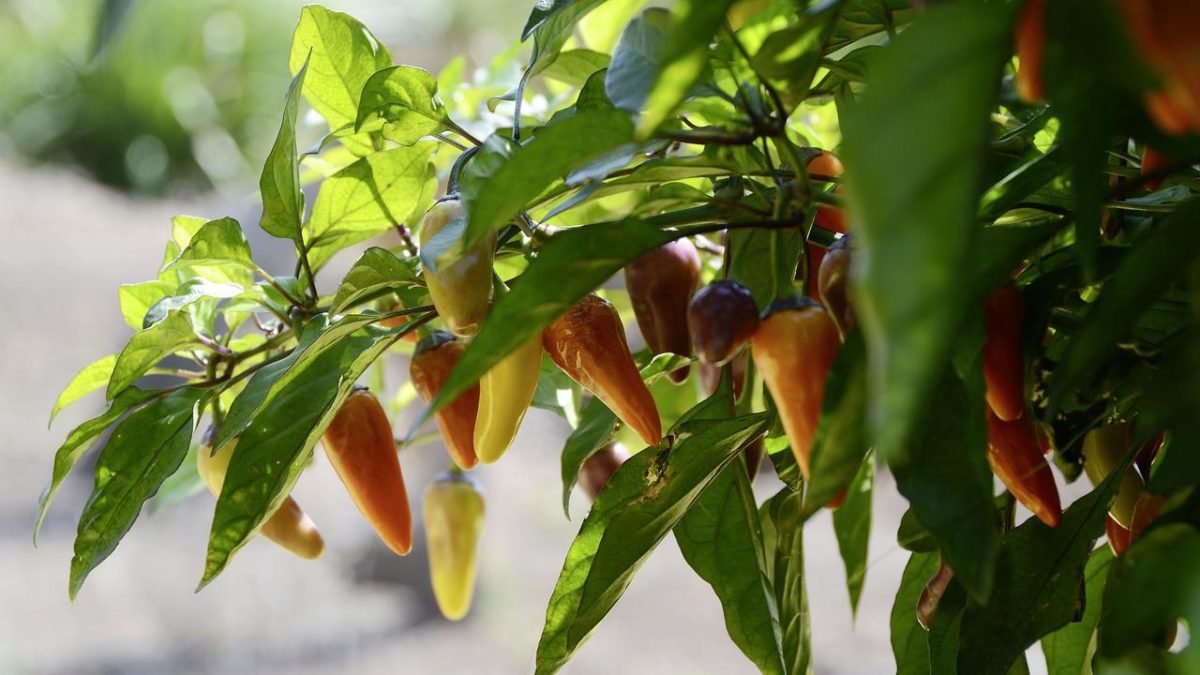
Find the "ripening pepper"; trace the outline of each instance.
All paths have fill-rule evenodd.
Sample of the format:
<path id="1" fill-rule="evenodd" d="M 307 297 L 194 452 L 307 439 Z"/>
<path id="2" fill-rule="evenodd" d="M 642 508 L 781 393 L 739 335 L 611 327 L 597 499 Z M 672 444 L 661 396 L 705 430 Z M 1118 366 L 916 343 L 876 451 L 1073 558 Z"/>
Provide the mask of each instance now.
<path id="1" fill-rule="evenodd" d="M 480 378 L 478 405 L 473 438 L 474 448 L 479 460 L 486 464 L 494 463 L 502 456 L 514 439 L 533 398 L 539 377 L 543 351 L 540 335 L 535 335 L 505 357 Z"/>
<path id="2" fill-rule="evenodd" d="M 1146 108 L 1150 116 L 1163 131 L 1170 134 L 1200 133 L 1200 39 L 1200 7 L 1192 0 L 1118 0 L 1117 4 L 1123 12 L 1126 26 L 1136 49 L 1158 78 L 1158 88 L 1146 95 Z"/>
<path id="3" fill-rule="evenodd" d="M 476 334 L 487 315 L 493 295 L 492 269 L 496 244 L 496 234 L 492 233 L 463 253 L 459 259 L 449 265 L 435 261 L 436 270 L 431 270 L 423 256 L 422 265 L 424 276 L 433 304 L 449 330 L 456 335 L 466 337 Z M 466 212 L 457 198 L 447 198 L 438 202 L 424 215 L 420 229 L 420 246 L 425 247 L 449 224 L 466 220 Z"/>
<path id="4" fill-rule="evenodd" d="M 465 617 L 470 608 L 475 587 L 477 567 L 477 548 L 484 521 L 485 505 L 482 495 L 472 479 L 457 471 L 442 473 L 427 489 L 424 496 L 424 514 L 430 571 L 431 583 L 439 609 L 448 620 L 457 621 Z"/>
<path id="5" fill-rule="evenodd" d="M 1016 499 L 1047 525 L 1056 528 L 1061 519 L 1061 503 L 1050 465 L 1045 459 L 1035 428 L 1027 416 L 1011 422 L 1002 421 L 988 406 L 986 414 L 988 426 L 988 460 L 993 472 L 1004 484 Z"/>
<path id="6" fill-rule="evenodd" d="M 1120 556 L 1128 547 L 1132 541 L 1131 531 L 1123 526 L 1114 519 L 1110 513 L 1106 517 L 1105 533 L 1110 547 L 1115 556 Z"/>
<path id="7" fill-rule="evenodd" d="M 840 159 L 830 152 L 823 150 L 809 158 L 805 169 L 811 175 L 836 178 L 841 176 L 844 171 L 844 167 Z M 827 205 L 820 205 L 817 210 L 814 220 L 814 224 L 821 228 L 842 234 L 847 233 L 847 228 L 844 214 L 840 208 Z M 842 194 L 842 186 L 838 185 L 833 194 Z M 821 261 L 816 260 L 817 267 Z"/>
<path id="8" fill-rule="evenodd" d="M 732 385 L 732 394 L 735 399 L 739 399 L 744 388 L 746 371 L 749 355 L 743 351 L 727 363 L 731 367 Z M 715 393 L 719 385 L 723 367 L 701 362 L 699 371 L 702 390 L 707 397 Z"/>
<path id="9" fill-rule="evenodd" d="M 586 296 L 568 309 L 542 332 L 543 347 L 554 363 L 576 382 L 606 404 L 615 415 L 630 427 L 649 445 L 657 445 L 662 437 L 661 422 L 655 401 L 641 377 L 630 353 L 621 321 L 616 309 L 607 301 L 593 293 Z"/>
<path id="10" fill-rule="evenodd" d="M 622 444 L 614 442 L 604 446 L 585 461 L 579 472 L 578 481 L 591 500 L 595 501 L 597 496 L 624 462 L 630 458 L 630 454 Z"/>
<path id="11" fill-rule="evenodd" d="M 316 526 L 292 497 L 288 496 L 279 507 L 261 527 L 260 533 L 278 545 L 301 558 L 312 559 L 319 557 L 323 553 L 324 542 Z M 211 443 L 216 434 L 214 428 L 210 427 L 205 433 L 197 455 L 197 469 L 200 476 L 214 497 L 219 497 L 225 480 L 229 464 L 238 442 L 236 438 L 227 443 L 214 453 Z"/>
<path id="12" fill-rule="evenodd" d="M 849 295 L 849 271 L 852 255 L 850 235 L 846 235 L 834 242 L 827 251 L 821 263 L 818 274 L 818 288 L 820 299 L 835 322 L 843 340 L 854 328 L 856 321 L 854 312 Z"/>
<path id="13" fill-rule="evenodd" d="M 1130 433 L 1130 424 L 1123 422 L 1109 424 L 1090 431 L 1084 436 L 1082 451 L 1085 471 L 1093 485 L 1098 485 L 1104 481 L 1110 473 L 1118 468 L 1131 448 Z M 1131 529 L 1134 509 L 1139 496 L 1143 492 L 1144 483 L 1133 464 L 1124 468 L 1115 498 L 1109 509 L 1110 515 L 1122 526 Z"/>
<path id="14" fill-rule="evenodd" d="M 791 447 L 805 480 L 809 479 L 809 456 L 821 410 L 826 379 L 840 345 L 837 329 L 827 310 L 806 298 L 798 298 L 774 303 L 752 338 L 751 345 L 754 362 L 772 396 Z"/>
<path id="15" fill-rule="evenodd" d="M 687 318 L 689 331 L 698 357 L 702 362 L 720 366 L 729 361 L 755 333 L 759 323 L 759 310 L 751 292 L 740 282 L 730 279 L 713 281 L 695 294 L 688 308 Z"/>
<path id="16" fill-rule="evenodd" d="M 954 577 L 954 571 L 942 561 L 937 572 L 929 581 L 923 590 L 918 600 L 916 611 L 918 623 L 924 630 L 930 631 L 940 600 Z"/>
<path id="17" fill-rule="evenodd" d="M 380 326 L 386 328 L 394 328 L 403 326 L 415 318 L 411 315 L 402 315 L 393 318 L 385 319 L 379 322 Z M 404 309 L 404 304 L 398 301 L 382 303 L 380 312 L 387 313 Z M 418 330 L 411 330 L 406 333 L 402 339 L 407 342 L 416 343 L 418 340 Z"/>
<path id="18" fill-rule="evenodd" d="M 433 331 L 419 342 L 410 361 L 410 380 L 423 400 L 429 402 L 437 395 L 454 366 L 465 350 L 465 344 L 446 331 Z M 464 470 L 472 468 L 478 460 L 474 443 L 480 398 L 480 388 L 477 384 L 453 400 L 435 414 L 436 421 L 450 456 L 457 466 Z"/>
<path id="19" fill-rule="evenodd" d="M 1017 20 L 1016 29 L 1016 54 L 1019 60 L 1019 64 L 1015 74 L 1014 82 L 1018 95 L 1028 103 L 1037 103 L 1043 101 L 1045 97 L 1043 74 L 1043 65 L 1046 39 L 1045 20 L 1045 0 L 1026 0 Z"/>
<path id="20" fill-rule="evenodd" d="M 411 513 L 390 421 L 381 404 L 366 388 L 359 388 L 350 394 L 323 435 L 323 444 L 330 462 L 358 508 L 385 544 L 398 555 L 406 555 L 412 547 Z"/>
<path id="21" fill-rule="evenodd" d="M 691 240 L 684 238 L 665 244 L 642 255 L 625 267 L 625 281 L 638 325 L 651 352 L 656 355 L 667 352 L 692 357 L 693 347 L 687 324 L 687 313 L 690 300 L 700 285 L 701 260 Z M 670 372 L 668 376 L 674 383 L 680 383 L 687 379 L 689 367 L 685 366 Z"/>
<path id="22" fill-rule="evenodd" d="M 1145 144 L 1142 151 L 1141 174 L 1147 174 L 1170 164 L 1170 158 Z M 1144 186 L 1150 191 L 1155 191 L 1159 189 L 1163 182 L 1162 177 L 1145 181 Z"/>
<path id="23" fill-rule="evenodd" d="M 1010 422 L 1022 417 L 1025 411 L 1024 362 L 1020 337 L 1023 318 L 1023 302 L 1019 291 L 1011 286 L 1001 286 L 983 301 L 986 337 L 982 358 L 988 405 L 1001 420 Z"/>

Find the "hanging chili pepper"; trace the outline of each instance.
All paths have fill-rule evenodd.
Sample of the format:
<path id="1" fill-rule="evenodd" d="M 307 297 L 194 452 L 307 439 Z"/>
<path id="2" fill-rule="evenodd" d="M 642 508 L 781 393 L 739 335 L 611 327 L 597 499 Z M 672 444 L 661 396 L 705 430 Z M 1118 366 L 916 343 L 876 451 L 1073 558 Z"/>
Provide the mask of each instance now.
<path id="1" fill-rule="evenodd" d="M 418 393 L 425 402 L 429 402 L 437 395 L 454 366 L 465 350 L 465 344 L 446 331 L 433 331 L 419 342 L 410 361 L 410 379 Z M 457 466 L 464 470 L 472 468 L 478 460 L 474 443 L 480 398 L 480 386 L 477 384 L 457 397 L 434 415 L 450 456 Z"/>
<path id="2" fill-rule="evenodd" d="M 1114 519 L 1110 513 L 1106 517 L 1105 531 L 1108 543 L 1114 555 L 1119 556 L 1127 549 L 1132 540 L 1131 531 L 1123 526 Z"/>
<path id="3" fill-rule="evenodd" d="M 1027 416 L 1011 422 L 1002 421 L 988 406 L 987 410 L 988 434 L 988 460 L 993 472 L 1004 484 L 1016 499 L 1050 527 L 1056 527 L 1061 519 L 1061 504 L 1051 468 L 1045 459 L 1034 427 Z"/>
<path id="4" fill-rule="evenodd" d="M 736 280 L 725 279 L 712 282 L 696 293 L 689 306 L 687 317 L 689 330 L 698 356 L 702 362 L 718 366 L 723 365 L 732 358 L 753 335 L 759 324 L 759 310 L 749 289 Z"/>
<path id="5" fill-rule="evenodd" d="M 742 352 L 727 363 L 731 367 L 732 384 L 732 392 L 734 399 L 740 398 L 745 382 L 745 378 L 749 357 L 748 353 Z M 717 366 L 701 361 L 699 370 L 702 389 L 707 397 L 715 393 L 719 385 L 723 366 Z"/>
<path id="6" fill-rule="evenodd" d="M 754 362 L 772 396 L 791 447 L 805 480 L 809 479 L 809 456 L 821 410 L 826 379 L 840 344 L 836 326 L 827 311 L 806 297 L 774 302 L 751 341 Z"/>
<path id="7" fill-rule="evenodd" d="M 411 548 L 412 536 L 411 513 L 390 421 L 378 400 L 364 387 L 350 393 L 323 435 L 323 444 L 332 465 L 356 505 L 384 543 L 398 555 L 406 555 Z"/>
<path id="8" fill-rule="evenodd" d="M 982 358 L 988 405 L 1001 420 L 1011 422 L 1023 416 L 1025 411 L 1024 361 L 1020 339 L 1023 316 L 1023 302 L 1019 291 L 1011 286 L 1002 286 L 989 295 L 983 302 L 986 338 Z"/>
<path id="9" fill-rule="evenodd" d="M 514 440 L 535 393 L 539 376 L 543 350 L 540 335 L 535 335 L 499 362 L 479 379 L 479 399 L 474 431 L 474 447 L 480 461 L 486 464 L 493 463 L 501 457 Z"/>
<path id="10" fill-rule="evenodd" d="M 427 489 L 424 496 L 424 517 L 432 588 L 440 611 L 449 620 L 456 621 L 465 617 L 471 606 L 477 576 L 477 548 L 484 521 L 485 505 L 483 497 L 474 481 L 457 470 L 442 473 Z"/>
<path id="11" fill-rule="evenodd" d="M 1026 0 L 1017 20 L 1016 29 L 1016 54 L 1019 61 L 1014 80 L 1018 95 L 1026 102 L 1037 103 L 1045 100 L 1045 93 L 1043 77 L 1043 65 L 1046 39 L 1045 20 L 1045 0 Z"/>
<path id="12" fill-rule="evenodd" d="M 430 261 L 422 255 L 422 269 L 432 302 L 448 329 L 456 335 L 466 337 L 477 333 L 488 312 L 493 294 L 492 270 L 497 235 L 493 233 L 468 249 L 456 262 L 448 264 L 434 262 L 436 270 L 429 268 Z M 459 226 L 465 221 L 467 215 L 458 198 L 445 198 L 435 204 L 424 216 L 420 228 L 420 246 L 429 247 L 436 235 L 452 224 Z"/>
<path id="13" fill-rule="evenodd" d="M 700 284 L 701 261 L 695 247 L 689 239 L 683 238 L 663 245 L 644 254 L 625 267 L 625 281 L 637 322 L 652 354 L 671 353 L 690 357 L 693 353 L 692 340 L 688 330 L 687 313 L 690 300 Z M 670 372 L 668 376 L 674 383 L 682 383 L 688 377 L 689 367 L 685 366 Z"/>
<path id="14" fill-rule="evenodd" d="M 1170 134 L 1182 134 L 1200 132 L 1200 40 L 1195 39 L 1200 33 L 1200 11 L 1193 0 L 1120 0 L 1117 4 L 1124 11 L 1124 23 L 1137 50 L 1157 77 L 1160 86 L 1146 95 L 1147 112 L 1161 130 Z"/>
<path id="15" fill-rule="evenodd" d="M 1082 449 L 1085 471 L 1093 485 L 1099 485 L 1114 471 L 1118 469 L 1131 447 L 1130 426 L 1127 422 L 1117 422 L 1089 431 L 1084 438 Z M 1134 509 L 1144 484 L 1133 465 L 1124 468 L 1114 501 L 1110 504 L 1109 512 L 1118 523 L 1127 528 L 1131 528 Z"/>
<path id="16" fill-rule="evenodd" d="M 316 526 L 292 497 L 288 495 L 279 507 L 266 521 L 260 530 L 261 534 L 298 557 L 312 559 L 319 557 L 324 550 L 324 542 Z M 220 496 L 230 462 L 237 446 L 238 439 L 231 440 L 214 453 L 211 442 L 215 437 L 215 428 L 210 426 L 205 433 L 197 455 L 197 469 L 200 476 L 214 497 Z"/>
<path id="17" fill-rule="evenodd" d="M 819 269 L 817 287 L 820 299 L 829 312 L 834 321 L 843 340 L 854 328 L 856 321 L 849 295 L 849 269 L 852 256 L 850 235 L 846 235 L 833 243 L 826 252 Z"/>
<path id="18" fill-rule="evenodd" d="M 822 150 L 809 158 L 806 167 L 808 174 L 836 178 L 842 176 L 844 170 L 844 166 L 838 157 L 829 151 Z M 844 214 L 841 208 L 828 205 L 819 205 L 814 220 L 814 224 L 824 229 L 841 234 L 846 234 L 847 228 Z M 834 195 L 841 195 L 843 191 L 839 184 L 834 190 Z M 815 269 L 820 263 L 819 258 L 811 269 Z M 810 249 L 818 247 L 809 246 Z"/>
<path id="19" fill-rule="evenodd" d="M 567 310 L 542 332 L 543 347 L 554 363 L 575 381 L 606 404 L 618 418 L 627 424 L 649 445 L 657 445 L 662 438 L 661 423 L 655 402 L 639 373 L 630 353 L 619 316 L 611 304 L 594 293 L 585 297 Z"/>
<path id="20" fill-rule="evenodd" d="M 1171 161 L 1169 157 L 1155 150 L 1148 145 L 1144 145 L 1142 153 L 1141 172 L 1143 175 L 1151 173 L 1159 169 L 1170 165 Z M 1148 191 L 1156 191 L 1162 186 L 1163 178 L 1148 179 L 1143 183 Z"/>

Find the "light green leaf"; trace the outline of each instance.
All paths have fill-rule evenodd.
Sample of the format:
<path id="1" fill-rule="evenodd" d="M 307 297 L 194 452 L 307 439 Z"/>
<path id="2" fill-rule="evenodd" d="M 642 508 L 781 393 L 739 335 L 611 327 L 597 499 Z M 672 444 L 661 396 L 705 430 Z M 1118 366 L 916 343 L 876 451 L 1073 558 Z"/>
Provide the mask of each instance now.
<path id="1" fill-rule="evenodd" d="M 375 297 L 397 289 L 421 284 L 417 274 L 420 264 L 419 259 L 415 257 L 400 258 L 389 251 L 378 247 L 367 249 L 341 281 L 331 305 L 331 312 L 338 315 L 349 308 Z"/>
<path id="2" fill-rule="evenodd" d="M 160 275 L 174 269 L 187 268 L 202 278 L 217 284 L 234 284 L 243 288 L 249 287 L 253 281 L 253 260 L 249 244 L 238 221 L 228 217 L 207 222 L 195 232 L 179 255 L 160 271 Z"/>
<path id="3" fill-rule="evenodd" d="M 802 504 L 800 495 L 786 486 L 759 508 L 763 531 L 764 553 L 769 577 L 772 581 L 782 629 L 782 648 L 785 670 L 790 675 L 811 675 L 813 671 L 810 622 L 805 577 Z"/>
<path id="4" fill-rule="evenodd" d="M 163 299 L 171 295 L 176 290 L 176 284 L 168 281 L 157 280 L 132 284 L 125 284 L 120 286 L 118 294 L 122 314 L 127 324 L 135 330 L 141 330 L 145 327 L 144 320 L 150 308 Z"/>
<path id="5" fill-rule="evenodd" d="M 187 346 L 197 344 L 197 338 L 188 315 L 183 310 L 173 310 L 161 321 L 134 334 L 118 357 L 106 393 L 106 398 L 111 401 L 115 396 L 135 382 L 157 363 L 167 356 Z"/>
<path id="6" fill-rule="evenodd" d="M 93 490 L 80 518 L 71 566 L 69 594 L 73 601 L 89 573 L 112 553 L 136 520 L 144 502 L 155 494 L 162 482 L 176 470 L 187 453 L 195 422 L 195 410 L 206 393 L 199 389 L 185 388 L 164 396 L 132 413 L 116 428 L 98 459 Z"/>
<path id="7" fill-rule="evenodd" d="M 423 137 L 431 135 L 450 127 L 451 122 L 439 96 L 437 80 L 426 70 L 409 66 L 393 66 L 374 73 L 367 81 L 362 90 L 355 125 L 356 130 L 375 118 L 385 120 L 384 132 L 388 139 L 403 145 L 411 145 Z"/>
<path id="8" fill-rule="evenodd" d="M 162 299 L 154 304 L 147 312 L 143 321 L 143 328 L 147 328 L 165 318 L 170 311 L 184 308 L 203 300 L 212 300 L 232 298 L 244 293 L 244 286 L 229 284 L 214 284 L 200 278 L 194 278 L 183 284 L 176 290 L 176 294 Z"/>
<path id="9" fill-rule="evenodd" d="M 90 393 L 107 385 L 117 360 L 117 354 L 102 357 L 84 367 L 71 381 L 60 394 L 53 407 L 50 416 L 51 425 L 58 412 Z"/>
<path id="10" fill-rule="evenodd" d="M 856 308 L 867 342 L 870 427 L 879 456 L 889 464 L 909 451 L 920 412 L 932 396 L 949 357 L 950 346 L 971 299 L 967 283 L 977 232 L 975 221 L 981 189 L 984 149 L 1001 71 L 1011 47 L 1009 4 L 958 3 L 933 7 L 884 49 L 859 104 L 845 110 L 842 118 L 845 141 L 842 150 L 862 265 L 855 277 Z"/>
<path id="11" fill-rule="evenodd" d="M 610 61 L 609 55 L 587 49 L 574 49 L 560 53 L 553 61 L 545 65 L 540 72 L 543 76 L 574 86 L 582 86 L 591 75 L 607 67 Z"/>
<path id="12" fill-rule="evenodd" d="M 721 469 L 738 457 L 737 450 L 746 442 L 766 429 L 766 415 L 755 414 L 722 421 L 698 420 L 682 427 L 671 450 L 649 448 L 626 461 L 602 490 L 571 547 L 548 606 L 546 623 L 538 645 L 535 672 L 552 673 L 562 668 L 616 602 L 653 549 L 688 510 Z"/>
<path id="13" fill-rule="evenodd" d="M 259 227 L 272 236 L 300 241 L 301 227 L 305 199 L 301 190 L 298 168 L 299 162 L 295 136 L 300 94 L 306 75 L 308 63 L 307 57 L 298 69 L 287 91 L 282 120 L 276 139 L 264 165 L 259 184 L 263 210 Z"/>

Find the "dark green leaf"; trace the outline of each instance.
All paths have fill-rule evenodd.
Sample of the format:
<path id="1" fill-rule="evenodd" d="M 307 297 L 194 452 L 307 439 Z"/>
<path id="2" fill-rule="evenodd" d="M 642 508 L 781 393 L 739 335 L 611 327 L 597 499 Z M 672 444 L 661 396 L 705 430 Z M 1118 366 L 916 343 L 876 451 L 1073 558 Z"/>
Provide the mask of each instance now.
<path id="1" fill-rule="evenodd" d="M 1104 286 L 1098 298 L 1086 315 L 1082 329 L 1072 337 L 1067 351 L 1052 374 L 1048 387 L 1052 409 L 1060 405 L 1077 387 L 1088 379 L 1115 349 L 1117 342 L 1127 336 L 1137 320 L 1150 305 L 1150 301 L 1161 293 L 1181 274 L 1200 252 L 1200 229 L 1195 226 L 1200 219 L 1200 199 L 1192 199 L 1184 204 L 1126 256 L 1114 276 Z"/>
<path id="2" fill-rule="evenodd" d="M 921 524 L 914 511 L 910 508 L 903 513 L 897 534 L 897 544 L 908 551 L 922 553 L 938 551 L 937 543 L 932 534 Z"/>
<path id="3" fill-rule="evenodd" d="M 855 284 L 856 306 L 867 342 L 870 428 L 880 457 L 890 464 L 916 446 L 911 442 L 922 411 L 934 394 L 968 302 L 969 286 L 961 282 L 970 275 L 982 174 L 983 152 L 1001 70 L 1011 48 L 1009 5 L 954 2 L 931 8 L 886 47 L 859 105 L 846 110 L 842 119 L 845 138 L 843 154 L 862 265 Z"/>
<path id="4" fill-rule="evenodd" d="M 555 181 L 574 169 L 628 142 L 632 138 L 633 126 L 628 114 L 617 110 L 586 110 L 540 129 L 530 141 L 513 149 L 507 159 L 497 166 L 480 163 L 484 155 L 494 151 L 494 144 L 485 145 L 463 172 L 461 186 L 469 221 L 466 232 L 466 246 L 479 241 L 492 232 L 511 222 L 530 202 Z M 491 169 L 484 174 L 483 167 Z"/>
<path id="5" fill-rule="evenodd" d="M 145 391 L 133 387 L 126 389 L 113 400 L 106 412 L 81 424 L 70 432 L 62 446 L 56 451 L 51 479 L 44 489 L 39 499 L 39 509 L 34 528 L 34 542 L 36 546 L 38 534 L 46 516 L 50 505 L 66 477 L 82 457 L 91 442 L 97 438 L 111 425 L 129 410 L 156 396 L 159 392 Z"/>
<path id="6" fill-rule="evenodd" d="M 930 672 L 936 674 L 961 672 L 956 669 L 957 658 L 959 653 L 961 637 L 961 628 L 967 601 L 967 593 L 961 584 L 952 579 L 938 602 L 929 633 L 928 642 Z"/>
<path id="7" fill-rule="evenodd" d="M 582 388 L 554 364 L 547 355 L 543 355 L 537 386 L 530 406 L 550 411 L 561 416 L 574 428 L 582 424 L 580 409 L 582 393 Z"/>
<path id="8" fill-rule="evenodd" d="M 903 573 L 890 616 L 890 631 L 893 654 L 897 665 L 897 675 L 930 675 L 928 634 L 917 621 L 916 609 L 920 596 L 928 582 L 939 570 L 939 556 L 935 551 L 911 554 Z"/>
<path id="9" fill-rule="evenodd" d="M 117 358 L 107 390 L 106 398 L 111 401 L 115 396 L 138 380 L 153 366 L 167 356 L 187 346 L 197 344 L 197 337 L 186 312 L 179 310 L 169 312 L 164 319 L 150 327 L 135 333 Z"/>
<path id="10" fill-rule="evenodd" d="M 304 208 L 304 199 L 300 184 L 298 169 L 298 153 L 296 148 L 295 133 L 300 96 L 309 64 L 308 56 L 304 56 L 290 85 L 287 92 L 282 121 L 276 139 L 264 165 L 259 184 L 263 208 L 260 224 L 262 229 L 273 236 L 299 241 L 301 235 L 301 225 Z"/>
<path id="11" fill-rule="evenodd" d="M 404 145 L 410 145 L 425 137 L 450 127 L 450 119 L 438 94 L 437 80 L 427 70 L 409 66 L 396 66 L 373 73 L 362 89 L 356 120 L 356 129 L 377 118 L 386 121 L 385 133 L 388 139 Z"/>
<path id="12" fill-rule="evenodd" d="M 680 0 L 674 4 L 670 24 L 666 31 L 661 60 L 653 85 L 646 94 L 644 109 L 638 123 L 639 135 L 647 136 L 666 120 L 701 76 L 708 64 L 709 43 L 725 23 L 728 10 L 734 0 Z"/>
<path id="13" fill-rule="evenodd" d="M 419 259 L 415 257 L 400 258 L 384 248 L 372 247 L 365 252 L 343 278 L 334 296 L 330 311 L 336 315 L 356 305 L 383 294 L 402 288 L 421 284 L 417 272 L 420 265 Z"/>
<path id="14" fill-rule="evenodd" d="M 593 397 L 584 408 L 580 416 L 578 425 L 564 444 L 561 461 L 561 470 L 563 485 L 562 498 L 564 514 L 569 518 L 569 502 L 572 491 L 577 481 L 579 472 L 585 462 L 608 442 L 619 424 L 615 414 L 599 399 Z"/>
<path id="15" fill-rule="evenodd" d="M 866 405 L 866 358 L 861 333 L 856 331 L 850 334 L 835 358 L 833 366 L 827 378 L 821 414 L 813 444 L 810 460 L 810 479 L 805 498 L 805 511 L 810 514 L 827 504 L 847 487 L 860 469 L 868 449 L 865 425 Z"/>
<path id="16" fill-rule="evenodd" d="M 693 504 L 721 469 L 739 456 L 737 452 L 745 442 L 765 430 L 766 415 L 756 414 L 722 421 L 698 420 L 679 429 L 672 449 L 646 449 L 624 463 L 598 497 L 572 545 L 548 606 L 546 624 L 537 648 L 536 673 L 553 673 L 564 665 L 613 606 L 650 553 Z M 513 294 L 523 286 L 517 284 Z"/>
<path id="17" fill-rule="evenodd" d="M 822 2 L 808 9 L 801 20 L 769 35 L 753 58 L 753 66 L 756 72 L 769 79 L 777 82 L 787 95 L 788 100 L 794 102 L 802 100 L 807 94 L 829 44 L 834 38 L 839 18 L 847 4 L 847 0 L 836 0 L 832 2 Z"/>
<path id="18" fill-rule="evenodd" d="M 973 270 L 974 284 L 970 298 L 982 298 L 1002 283 L 1008 281 L 1019 264 L 1057 232 L 1059 227 L 1055 225 L 1010 227 L 1006 226 L 991 226 L 981 230 L 974 258 Z"/>
<path id="19" fill-rule="evenodd" d="M 760 310 L 765 310 L 774 299 L 790 296 L 793 291 L 793 283 L 803 241 L 800 231 L 794 228 L 786 230 L 750 228 L 741 228 L 729 232 L 728 237 L 730 249 L 730 277 L 739 281 L 750 289 Z"/>
<path id="20" fill-rule="evenodd" d="M 1074 621 L 1042 638 L 1041 644 L 1046 660 L 1049 675 L 1083 675 L 1091 671 L 1091 660 L 1094 650 L 1093 641 L 1102 606 L 1102 595 L 1114 557 L 1109 546 L 1103 546 L 1094 550 L 1089 557 L 1084 574 L 1086 593 L 1083 617 L 1078 621 Z"/>
<path id="21" fill-rule="evenodd" d="M 1060 147 L 1056 146 L 1022 164 L 994 185 L 983 195 L 980 208 L 980 217 L 987 221 L 994 220 L 1016 206 L 1027 197 L 1051 181 L 1066 172 L 1066 162 Z"/>
<path id="22" fill-rule="evenodd" d="M 666 232 L 640 221 L 629 220 L 621 222 L 579 227 L 560 232 L 544 245 L 510 293 L 495 302 L 487 320 L 451 373 L 429 408 L 435 411 L 472 386 L 487 371 L 531 336 L 540 332 L 569 307 L 641 254 L 678 237 L 676 233 Z"/>
<path id="23" fill-rule="evenodd" d="M 632 113 L 639 113 L 645 104 L 647 94 L 658 76 L 662 63 L 665 33 L 669 28 L 671 19 L 668 11 L 661 8 L 650 8 L 634 19 L 626 26 L 614 51 L 611 63 L 605 77 L 605 91 L 612 105 Z"/>
<path id="24" fill-rule="evenodd" d="M 874 474 L 874 455 L 869 455 L 861 460 L 858 472 L 846 487 L 846 497 L 842 505 L 833 512 L 833 522 L 840 552 L 846 569 L 847 585 L 852 613 L 856 612 L 867 570 L 869 540 L 872 510 L 871 503 Z"/>
<path id="25" fill-rule="evenodd" d="M 95 471 L 95 486 L 80 518 L 71 566 L 69 593 L 73 601 L 90 572 L 111 554 L 140 514 L 143 503 L 156 493 L 161 483 L 176 470 L 187 453 L 194 427 L 195 409 L 206 394 L 200 389 L 186 388 L 168 394 L 132 413 L 118 425 L 100 455 Z"/>
<path id="26" fill-rule="evenodd" d="M 117 355 L 109 355 L 99 359 L 84 367 L 61 392 L 52 409 L 50 416 L 51 424 L 60 411 L 90 393 L 106 386 L 110 378 L 117 359 Z"/>
<path id="27" fill-rule="evenodd" d="M 436 143 L 430 142 L 373 153 L 356 161 L 324 181 L 313 206 L 311 217 L 306 229 L 310 250 L 308 256 L 315 271 L 339 250 L 387 231 L 403 223 L 418 206 L 425 184 L 435 172 L 431 160 Z"/>
<path id="28" fill-rule="evenodd" d="M 1171 440 L 1162 450 L 1160 458 L 1154 463 L 1148 487 L 1152 492 L 1163 493 L 1200 483 L 1200 437 L 1200 418 L 1195 414 L 1200 408 L 1200 326 L 1195 326 L 1180 336 L 1167 352 L 1154 378 L 1146 386 L 1137 423 L 1138 432 L 1146 438 L 1167 428 L 1171 433 Z"/>
<path id="29" fill-rule="evenodd" d="M 772 581 L 782 631 L 781 642 L 785 671 L 792 675 L 811 675 L 813 668 L 811 646 L 811 628 L 804 570 L 803 524 L 801 496 L 785 487 L 761 506 L 760 515 L 763 531 L 764 554 L 768 575 Z"/>

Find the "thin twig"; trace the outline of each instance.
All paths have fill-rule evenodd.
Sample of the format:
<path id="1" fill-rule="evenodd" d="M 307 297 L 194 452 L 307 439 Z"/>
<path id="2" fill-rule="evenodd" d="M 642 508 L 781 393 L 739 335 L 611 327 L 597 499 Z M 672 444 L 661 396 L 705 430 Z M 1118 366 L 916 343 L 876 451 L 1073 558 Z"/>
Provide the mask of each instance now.
<path id="1" fill-rule="evenodd" d="M 411 232 L 405 224 L 396 222 L 393 226 L 400 238 L 404 246 L 411 256 L 416 256 L 420 253 L 416 244 L 411 237 Z"/>

